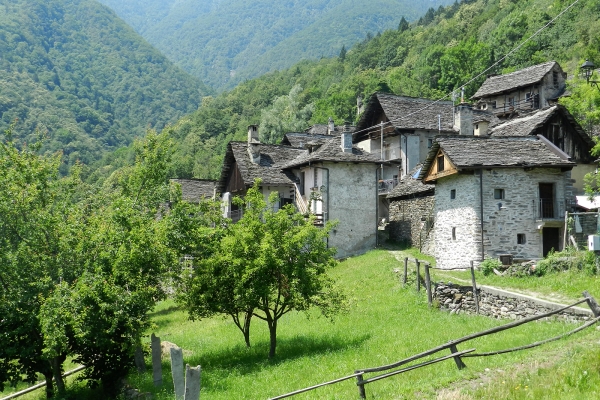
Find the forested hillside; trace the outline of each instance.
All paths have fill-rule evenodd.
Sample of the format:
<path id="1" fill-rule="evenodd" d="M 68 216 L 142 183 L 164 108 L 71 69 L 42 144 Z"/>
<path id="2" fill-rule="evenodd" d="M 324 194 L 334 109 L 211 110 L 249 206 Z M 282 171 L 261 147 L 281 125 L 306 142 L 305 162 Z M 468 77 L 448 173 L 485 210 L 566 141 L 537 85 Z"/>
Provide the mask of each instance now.
<path id="1" fill-rule="evenodd" d="M 31 135 L 37 130 L 48 133 L 47 150 L 63 149 L 67 160 L 62 170 L 77 160 L 89 163 L 100 158 L 105 152 L 130 143 L 135 135 L 143 135 L 147 126 L 160 128 L 197 109 L 202 96 L 209 92 L 201 82 L 176 67 L 147 43 L 109 9 L 93 0 L 0 0 L 0 127 L 2 131 L 17 118 L 15 134 Z"/>
<path id="2" fill-rule="evenodd" d="M 113 9 L 151 43 L 177 64 L 209 85 L 218 89 L 230 89 L 239 83 L 277 69 L 284 69 L 303 59 L 315 59 L 337 55 L 344 45 L 348 47 L 371 33 L 397 26 L 402 16 L 411 21 L 426 13 L 428 8 L 448 4 L 453 0 L 429 0 L 421 1 L 399 0 L 372 0 L 364 3 L 351 0 L 291 0 L 287 1 L 267 0 L 246 1 L 242 0 L 166 0 L 162 1 L 122 0 L 98 0 Z"/>
<path id="3" fill-rule="evenodd" d="M 338 57 L 316 61 L 304 61 L 285 71 L 274 72 L 244 83 L 234 89 L 206 101 L 198 111 L 179 121 L 173 133 L 178 142 L 172 176 L 214 178 L 219 175 L 223 151 L 228 140 L 245 138 L 247 124 L 260 124 L 269 126 L 272 140 L 303 118 L 304 126 L 314 123 L 325 123 L 331 115 L 337 124 L 356 119 L 356 100 L 359 95 L 366 101 L 375 90 L 388 91 L 396 94 L 437 98 L 455 89 L 492 64 L 555 17 L 572 2 L 555 0 L 464 0 L 459 3 L 427 13 L 420 21 L 369 37 Z M 577 72 L 577 68 L 587 57 L 600 65 L 600 0 L 589 0 L 577 4 L 548 28 L 498 65 L 494 72 L 506 72 L 549 60 L 556 60 L 570 73 Z M 572 86 L 571 109 L 579 118 L 598 118 L 599 92 L 577 82 Z M 483 80 L 485 75 L 466 87 L 466 94 L 471 95 Z"/>

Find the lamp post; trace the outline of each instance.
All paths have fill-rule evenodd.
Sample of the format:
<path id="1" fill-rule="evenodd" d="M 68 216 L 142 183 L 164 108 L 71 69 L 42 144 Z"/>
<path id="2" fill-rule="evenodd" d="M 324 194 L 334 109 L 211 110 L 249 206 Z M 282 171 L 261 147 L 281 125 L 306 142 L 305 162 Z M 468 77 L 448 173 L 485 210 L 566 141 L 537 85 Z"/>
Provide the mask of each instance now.
<path id="1" fill-rule="evenodd" d="M 594 86 L 599 90 L 600 90 L 599 81 L 591 79 L 593 75 L 595 66 L 593 62 L 586 60 L 580 68 L 580 70 L 583 76 L 586 80 L 589 85 Z"/>

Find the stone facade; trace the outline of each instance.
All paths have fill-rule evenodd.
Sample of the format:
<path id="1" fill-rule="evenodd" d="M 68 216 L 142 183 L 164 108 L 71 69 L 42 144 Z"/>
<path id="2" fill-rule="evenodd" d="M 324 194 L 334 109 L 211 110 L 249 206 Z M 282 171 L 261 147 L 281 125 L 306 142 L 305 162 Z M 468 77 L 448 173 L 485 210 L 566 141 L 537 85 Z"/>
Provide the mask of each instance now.
<path id="1" fill-rule="evenodd" d="M 394 200 L 390 203 L 389 215 L 390 221 L 388 227 L 390 239 L 399 242 L 405 242 L 413 246 L 422 249 L 428 249 L 427 243 L 433 227 L 433 219 L 434 199 L 434 195 L 427 195 L 410 198 Z"/>
<path id="2" fill-rule="evenodd" d="M 527 171 L 522 168 L 491 168 L 483 170 L 483 252 L 486 258 L 496 258 L 501 254 L 510 254 L 516 259 L 534 259 L 543 257 L 543 233 L 545 227 L 559 228 L 561 238 L 565 213 L 573 202 L 572 183 L 569 172 L 562 172 L 557 168 L 536 168 Z M 442 268 L 468 268 L 470 261 L 482 261 L 480 177 L 479 171 L 457 174 L 439 180 L 436 186 L 435 215 L 435 249 L 438 266 Z M 540 215 L 540 184 L 552 185 L 554 196 L 553 215 Z M 563 245 L 559 244 L 555 250 L 560 250 Z"/>
<path id="3" fill-rule="evenodd" d="M 488 293 L 487 291 L 478 289 L 479 309 L 479 314 L 499 319 L 511 319 L 516 320 L 546 313 L 553 311 L 554 308 L 529 299 L 504 296 L 498 294 Z M 471 314 L 476 314 L 475 303 L 472 287 L 440 282 L 434 285 L 433 297 L 439 305 L 440 309 L 448 311 L 452 314 L 466 313 Z M 572 308 L 548 318 L 555 318 L 569 322 L 586 321 L 590 320 L 592 313 L 584 311 L 578 308 Z"/>

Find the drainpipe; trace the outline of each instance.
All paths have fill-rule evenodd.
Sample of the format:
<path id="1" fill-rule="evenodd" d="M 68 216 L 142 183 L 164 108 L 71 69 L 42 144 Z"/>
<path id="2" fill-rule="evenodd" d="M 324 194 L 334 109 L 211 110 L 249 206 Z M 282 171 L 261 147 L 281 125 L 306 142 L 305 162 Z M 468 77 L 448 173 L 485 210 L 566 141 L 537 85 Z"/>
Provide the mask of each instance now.
<path id="1" fill-rule="evenodd" d="M 479 169 L 480 179 L 480 210 L 481 238 L 481 261 L 485 261 L 484 239 L 484 220 L 483 197 L 483 169 Z"/>
<path id="2" fill-rule="evenodd" d="M 325 213 L 326 217 L 326 220 L 324 217 L 324 223 L 328 221 L 329 221 L 329 209 L 330 191 L 329 172 L 329 168 L 321 167 L 313 167 L 314 169 L 318 169 L 325 170 L 327 173 L 326 189 L 327 193 L 326 209 Z M 329 238 L 328 236 L 326 240 L 327 246 L 328 248 L 329 246 Z M 310 168 L 310 164 L 309 162 L 309 166 Z"/>
<path id="3" fill-rule="evenodd" d="M 376 249 L 379 245 L 378 236 L 378 224 L 379 202 L 378 181 L 378 172 L 379 168 L 378 166 L 375 170 L 375 183 L 376 181 L 375 190 L 375 196 L 376 202 L 375 207 L 376 211 L 375 216 L 376 214 L 375 223 L 375 229 Z M 381 168 L 383 168 L 383 164 L 382 163 Z"/>

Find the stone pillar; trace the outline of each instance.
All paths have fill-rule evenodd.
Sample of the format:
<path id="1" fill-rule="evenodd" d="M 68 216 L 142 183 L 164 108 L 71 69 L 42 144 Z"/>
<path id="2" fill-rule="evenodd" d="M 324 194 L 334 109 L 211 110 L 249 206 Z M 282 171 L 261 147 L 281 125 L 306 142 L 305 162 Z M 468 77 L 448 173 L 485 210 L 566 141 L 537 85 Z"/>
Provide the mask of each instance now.
<path id="1" fill-rule="evenodd" d="M 142 349 L 140 345 L 136 346 L 134 358 L 135 363 L 138 373 L 144 373 L 146 370 L 144 355 Z"/>
<path id="2" fill-rule="evenodd" d="M 201 379 L 201 367 L 199 366 L 193 368 L 186 364 L 185 395 L 184 400 L 199 400 L 200 393 Z"/>
<path id="3" fill-rule="evenodd" d="M 183 354 L 182 349 L 178 347 L 174 348 L 172 347 L 170 350 L 171 364 L 171 369 L 175 395 L 176 400 L 183 400 L 185 391 L 184 373 L 183 360 Z"/>
<path id="4" fill-rule="evenodd" d="M 152 332 L 151 339 L 152 362 L 153 372 L 153 377 L 154 385 L 158 386 L 162 385 L 162 375 L 161 352 L 161 345 L 160 338 L 156 336 Z"/>

